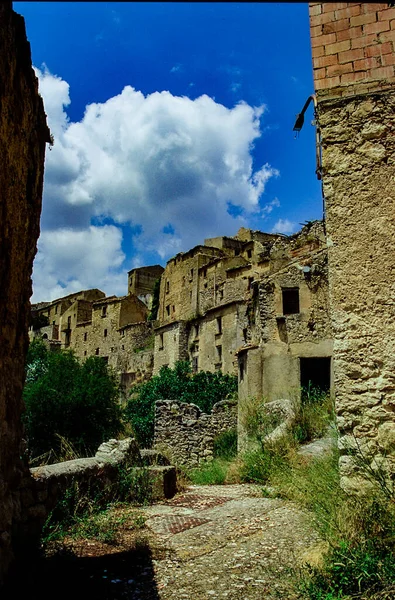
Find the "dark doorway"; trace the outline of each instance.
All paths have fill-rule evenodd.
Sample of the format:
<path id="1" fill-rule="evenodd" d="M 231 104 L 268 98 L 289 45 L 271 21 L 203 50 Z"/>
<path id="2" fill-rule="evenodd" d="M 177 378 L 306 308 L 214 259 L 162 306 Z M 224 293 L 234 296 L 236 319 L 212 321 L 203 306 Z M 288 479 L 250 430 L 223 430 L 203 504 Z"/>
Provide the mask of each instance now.
<path id="1" fill-rule="evenodd" d="M 319 389 L 324 392 L 330 392 L 330 377 L 331 357 L 324 357 L 322 358 L 300 358 L 300 379 L 302 390 L 306 391 L 314 388 Z"/>

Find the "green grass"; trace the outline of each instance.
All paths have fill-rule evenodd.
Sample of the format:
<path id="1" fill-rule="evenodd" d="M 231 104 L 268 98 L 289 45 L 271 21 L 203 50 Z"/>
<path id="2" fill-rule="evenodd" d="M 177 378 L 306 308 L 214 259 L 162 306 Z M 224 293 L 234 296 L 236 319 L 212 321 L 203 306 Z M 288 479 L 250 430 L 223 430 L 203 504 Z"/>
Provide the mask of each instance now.
<path id="1" fill-rule="evenodd" d="M 221 485 L 225 483 L 229 462 L 222 459 L 214 459 L 214 460 L 203 463 L 198 467 L 190 470 L 188 476 L 191 482 L 195 485 Z"/>

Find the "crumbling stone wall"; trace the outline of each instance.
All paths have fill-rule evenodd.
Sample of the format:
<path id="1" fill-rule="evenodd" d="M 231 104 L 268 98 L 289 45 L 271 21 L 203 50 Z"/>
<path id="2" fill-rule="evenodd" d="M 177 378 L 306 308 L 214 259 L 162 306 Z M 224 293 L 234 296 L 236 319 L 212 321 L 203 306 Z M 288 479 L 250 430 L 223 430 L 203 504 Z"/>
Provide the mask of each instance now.
<path id="1" fill-rule="evenodd" d="M 20 554 L 22 547 L 15 535 L 15 528 L 22 516 L 19 488 L 22 478 L 28 476 L 28 469 L 20 461 L 22 430 L 21 419 L 24 376 L 24 365 L 28 342 L 28 327 L 30 315 L 31 275 L 39 231 L 45 148 L 45 144 L 50 141 L 42 100 L 38 93 L 38 83 L 32 68 L 30 49 L 26 36 L 24 19 L 13 11 L 11 2 L 2 2 L 0 6 L 0 154 L 2 163 L 0 171 L 0 290 L 0 493 L 0 585 L 3 580 L 14 557 Z"/>
<path id="2" fill-rule="evenodd" d="M 211 415 L 204 413 L 195 405 L 172 400 L 162 400 L 155 403 L 155 424 L 154 445 L 161 450 L 166 450 L 175 464 L 195 467 L 202 462 L 213 458 L 213 446 L 214 440 L 219 433 L 237 427 L 237 401 L 227 400 L 216 403 L 213 407 Z"/>
<path id="3" fill-rule="evenodd" d="M 355 493 L 365 487 L 366 483 L 349 450 L 357 444 L 374 469 L 379 465 L 395 474 L 395 300 L 394 267 L 395 215 L 395 74 L 394 70 L 395 10 L 387 4 L 325 3 L 310 3 L 310 13 L 318 123 L 322 139 L 323 188 L 325 199 L 329 270 L 329 286 L 334 339 L 334 370 L 337 416 L 342 454 L 340 461 L 343 488 Z"/>

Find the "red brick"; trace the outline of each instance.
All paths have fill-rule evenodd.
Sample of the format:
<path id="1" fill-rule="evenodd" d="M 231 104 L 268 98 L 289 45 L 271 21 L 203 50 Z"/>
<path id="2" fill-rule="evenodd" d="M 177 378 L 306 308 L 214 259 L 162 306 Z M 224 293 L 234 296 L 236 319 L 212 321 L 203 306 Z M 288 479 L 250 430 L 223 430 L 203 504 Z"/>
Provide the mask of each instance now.
<path id="1" fill-rule="evenodd" d="M 388 3 L 362 3 L 361 6 L 361 12 L 364 14 L 375 12 L 379 13 L 380 12 L 387 9 L 388 7 Z"/>
<path id="2" fill-rule="evenodd" d="M 395 30 L 390 30 L 392 31 L 384 32 L 379 34 L 379 38 L 380 42 L 386 42 L 390 41 L 395 42 Z"/>
<path id="3" fill-rule="evenodd" d="M 378 13 L 378 20 L 380 21 L 385 20 L 383 21 L 388 20 L 395 19 L 395 8 L 389 8 L 386 10 L 384 10 Z"/>
<path id="4" fill-rule="evenodd" d="M 357 48 L 361 48 L 377 43 L 377 36 L 376 34 L 373 34 L 369 35 L 363 36 L 360 38 L 356 38 L 352 40 L 351 45 L 352 49 Z M 380 35 L 386 35 L 384 34 L 386 33 L 382 34 Z"/>
<path id="5" fill-rule="evenodd" d="M 323 3 L 323 12 L 326 13 L 326 12 L 338 10 L 343 9 L 347 7 L 347 3 Z"/>
<path id="6" fill-rule="evenodd" d="M 335 11 L 335 18 L 338 19 L 348 18 L 359 15 L 361 11 L 360 5 L 358 4 L 359 5 L 350 6 L 346 8 L 340 9 Z"/>
<path id="7" fill-rule="evenodd" d="M 353 64 L 350 62 L 345 64 L 339 65 L 335 65 L 327 67 L 326 72 L 327 70 L 327 77 L 331 77 L 335 75 L 341 75 L 345 73 L 348 73 L 353 71 Z"/>
<path id="8" fill-rule="evenodd" d="M 379 22 L 364 25 L 363 28 L 363 32 L 367 35 L 375 33 L 379 33 L 381 32 L 390 30 L 390 26 L 389 21 L 377 21 Z"/>
<path id="9" fill-rule="evenodd" d="M 386 55 L 387 54 L 392 53 L 392 46 L 391 42 L 386 42 L 386 43 L 371 45 L 373 46 L 367 46 L 365 50 L 366 56 L 366 57 L 370 57 Z"/>
<path id="10" fill-rule="evenodd" d="M 327 82 L 328 81 L 325 77 L 325 79 L 318 80 L 314 82 L 315 91 L 316 90 L 324 89 L 328 87 Z"/>
<path id="11" fill-rule="evenodd" d="M 376 22 L 376 13 L 369 13 L 367 14 L 361 15 L 353 17 L 350 18 L 350 24 L 351 26 L 355 26 L 367 24 L 371 23 Z"/>
<path id="12" fill-rule="evenodd" d="M 339 41 L 343 41 L 349 39 L 353 39 L 358 38 L 362 36 L 362 26 L 357 26 L 359 27 L 351 27 L 345 30 L 337 32 L 336 35 L 336 40 Z"/>
<path id="13" fill-rule="evenodd" d="M 316 58 L 313 62 L 314 64 L 314 68 L 319 68 L 331 66 L 335 65 L 338 63 L 337 56 L 335 55 L 332 55 L 328 56 L 324 56 Z"/>
<path id="14" fill-rule="evenodd" d="M 318 46 L 321 45 L 325 45 L 323 46 L 336 42 L 336 34 L 332 33 L 324 35 L 322 35 L 318 37 L 314 38 L 311 39 L 311 43 L 312 47 Z"/>
<path id="15" fill-rule="evenodd" d="M 343 40 L 345 41 L 329 44 L 325 46 L 325 53 L 326 55 L 335 54 L 346 51 L 350 49 L 351 44 L 350 40 Z"/>
<path id="16" fill-rule="evenodd" d="M 343 19 L 341 20 L 332 22 L 324 24 L 322 27 L 322 31 L 324 34 L 331 33 L 336 33 L 334 32 L 342 31 L 349 28 L 349 19 Z"/>
<path id="17" fill-rule="evenodd" d="M 386 54 L 381 57 L 382 66 L 388 66 L 395 65 L 395 54 L 391 53 L 392 54 Z"/>
<path id="18" fill-rule="evenodd" d="M 324 55 L 324 46 L 317 46 L 312 48 L 312 54 L 313 60 Z"/>
<path id="19" fill-rule="evenodd" d="M 315 27 L 310 27 L 310 34 L 311 38 L 315 37 L 322 34 L 322 26 L 313 26 Z"/>
<path id="20" fill-rule="evenodd" d="M 310 4 L 309 6 L 309 10 L 310 16 L 315 16 L 321 14 L 322 10 L 321 8 L 321 4 L 316 4 L 314 5 Z"/>
<path id="21" fill-rule="evenodd" d="M 355 50 L 351 50 L 344 52 L 339 53 L 338 58 L 338 60 L 339 64 L 343 64 L 352 61 L 358 60 L 364 58 L 364 53 L 363 49 L 353 49 Z"/>
<path id="22" fill-rule="evenodd" d="M 326 75 L 326 69 L 324 68 L 320 68 L 322 69 L 314 69 L 314 79 L 321 79 L 325 77 Z"/>
<path id="23" fill-rule="evenodd" d="M 354 82 L 359 81 L 366 78 L 367 77 L 367 73 L 363 71 L 359 71 L 361 72 L 353 73 L 348 73 L 341 76 L 341 83 L 350 83 Z"/>
<path id="24" fill-rule="evenodd" d="M 354 71 L 366 71 L 370 69 L 375 68 L 378 66 L 377 59 L 373 57 L 369 58 L 367 58 L 360 60 L 358 60 L 353 63 L 354 67 Z"/>
<path id="25" fill-rule="evenodd" d="M 372 77 L 385 79 L 390 78 L 394 76 L 394 67 L 392 66 L 384 66 L 386 67 L 377 68 L 372 70 L 371 73 Z"/>
<path id="26" fill-rule="evenodd" d="M 332 13 L 324 13 L 320 15 L 314 16 L 310 18 L 310 25 L 313 26 L 322 25 L 329 22 L 335 21 L 335 15 L 332 11 Z"/>
<path id="27" fill-rule="evenodd" d="M 332 77 L 328 77 L 325 79 L 327 83 L 327 87 L 334 87 L 340 85 L 340 76 L 336 76 Z"/>

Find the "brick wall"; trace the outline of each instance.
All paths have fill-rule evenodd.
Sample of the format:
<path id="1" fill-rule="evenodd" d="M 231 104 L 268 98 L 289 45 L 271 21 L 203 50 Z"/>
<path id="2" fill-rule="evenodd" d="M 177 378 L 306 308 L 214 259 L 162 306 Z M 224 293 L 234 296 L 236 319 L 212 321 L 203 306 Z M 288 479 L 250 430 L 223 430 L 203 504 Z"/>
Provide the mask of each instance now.
<path id="1" fill-rule="evenodd" d="M 389 88 L 395 81 L 395 7 L 389 8 L 388 3 L 310 3 L 311 40 L 315 86 L 318 95 L 342 96 Z"/>

